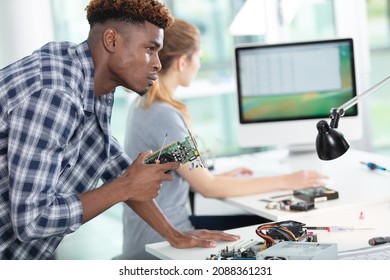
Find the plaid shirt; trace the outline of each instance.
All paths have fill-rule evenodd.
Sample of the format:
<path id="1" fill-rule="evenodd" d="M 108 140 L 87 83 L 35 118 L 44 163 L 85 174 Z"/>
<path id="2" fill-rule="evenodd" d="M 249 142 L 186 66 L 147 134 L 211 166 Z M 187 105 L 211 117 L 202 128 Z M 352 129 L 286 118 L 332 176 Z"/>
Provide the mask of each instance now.
<path id="1" fill-rule="evenodd" d="M 77 194 L 95 189 L 100 178 L 104 183 L 122 174 L 131 162 L 111 135 L 110 124 L 114 92 L 98 97 L 94 97 L 94 68 L 91 55 L 86 41 L 77 45 L 64 43 L 50 43 L 26 57 L 5 68 L 0 70 L 0 259 L 49 259 L 63 237 L 79 228 L 82 221 L 82 206 Z"/>

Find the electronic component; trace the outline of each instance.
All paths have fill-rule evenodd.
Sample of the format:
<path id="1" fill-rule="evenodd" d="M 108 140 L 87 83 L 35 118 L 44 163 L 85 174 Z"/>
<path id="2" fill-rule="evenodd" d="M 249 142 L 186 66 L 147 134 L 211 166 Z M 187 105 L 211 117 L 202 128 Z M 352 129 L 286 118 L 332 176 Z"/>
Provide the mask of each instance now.
<path id="1" fill-rule="evenodd" d="M 305 224 L 303 223 L 298 222 L 290 220 L 286 220 L 288 221 L 277 222 L 264 225 L 267 226 L 268 230 L 267 235 L 275 239 L 288 240 L 284 234 L 283 235 L 279 233 L 280 231 L 275 229 L 279 229 L 283 228 L 291 232 L 292 235 L 294 240 L 301 240 L 303 236 L 304 238 L 306 235 L 306 231 L 304 228 Z M 258 230 L 264 230 L 263 226 L 259 226 Z"/>
<path id="2" fill-rule="evenodd" d="M 278 222 L 260 225 L 256 230 L 256 234 L 263 239 L 264 239 L 264 243 L 260 250 L 261 251 L 272 246 L 277 243 L 281 241 L 301 241 L 306 240 L 307 236 L 307 232 L 304 226 L 305 224 L 298 222 L 289 220 L 289 221 Z"/>
<path id="3" fill-rule="evenodd" d="M 267 209 L 277 209 L 291 211 L 307 211 L 313 209 L 314 209 L 315 205 L 313 202 L 301 201 L 295 201 L 291 199 L 283 199 L 285 200 L 277 201 L 269 201 L 267 205 L 266 206 Z"/>
<path id="4" fill-rule="evenodd" d="M 192 162 L 190 169 L 201 167 L 207 167 L 201 156 L 198 150 L 196 141 L 189 131 L 189 135 L 181 142 L 173 142 L 165 146 L 160 149 L 153 152 L 145 161 L 146 164 L 155 164 L 171 162 L 177 161 L 183 164 L 188 162 Z"/>
<path id="5" fill-rule="evenodd" d="M 296 190 L 293 191 L 293 195 L 298 198 L 305 201 L 310 202 L 320 202 L 329 200 L 336 199 L 339 197 L 338 192 L 332 189 L 325 187 L 313 187 L 311 188 L 307 188 Z"/>
<path id="6" fill-rule="evenodd" d="M 311 202 L 301 201 L 300 202 L 296 202 L 290 205 L 289 204 L 289 209 L 293 211 L 307 211 L 313 209 L 314 209 L 314 203 Z"/>
<path id="7" fill-rule="evenodd" d="M 210 257 L 206 258 L 208 260 L 256 260 L 256 254 L 263 243 L 258 240 L 240 240 L 227 246 L 223 249 L 217 254 L 211 254 Z"/>
<path id="8" fill-rule="evenodd" d="M 216 254 L 211 255 L 206 260 L 246 260 L 257 259 L 257 254 L 262 251 L 280 242 L 290 241 L 313 242 L 317 242 L 317 237 L 311 233 L 307 233 L 306 229 L 304 228 L 305 224 L 298 222 L 289 220 L 287 221 L 270 223 L 260 225 L 256 230 L 256 234 L 263 239 L 263 241 L 255 240 L 240 240 L 227 246 Z"/>
<path id="9" fill-rule="evenodd" d="M 326 243 L 304 242 L 298 242 L 286 241 L 284 242 L 280 242 L 269 248 L 257 253 L 256 259 L 261 260 L 333 260 L 338 258 L 337 253 L 337 244 L 333 243 Z"/>

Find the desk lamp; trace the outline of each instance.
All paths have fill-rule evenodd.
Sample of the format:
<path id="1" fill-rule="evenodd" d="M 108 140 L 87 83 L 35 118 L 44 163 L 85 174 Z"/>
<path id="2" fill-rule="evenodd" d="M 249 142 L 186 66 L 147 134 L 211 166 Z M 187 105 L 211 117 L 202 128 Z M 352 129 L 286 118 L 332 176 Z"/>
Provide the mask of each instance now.
<path id="1" fill-rule="evenodd" d="M 331 108 L 331 117 L 330 125 L 324 120 L 318 121 L 317 126 L 318 134 L 316 140 L 316 149 L 318 157 L 322 160 L 332 160 L 339 157 L 345 153 L 349 148 L 349 142 L 345 139 L 343 135 L 338 129 L 338 124 L 340 117 L 344 116 L 345 111 L 347 110 L 369 95 L 381 88 L 389 82 L 390 82 L 390 76 L 389 76 L 360 95 L 356 96 L 337 108 Z"/>

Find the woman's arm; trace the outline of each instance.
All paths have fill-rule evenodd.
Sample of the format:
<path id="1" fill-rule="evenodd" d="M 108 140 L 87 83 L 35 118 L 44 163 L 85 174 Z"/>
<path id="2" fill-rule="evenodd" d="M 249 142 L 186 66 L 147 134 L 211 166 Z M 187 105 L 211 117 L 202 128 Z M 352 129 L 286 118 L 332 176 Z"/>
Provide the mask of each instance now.
<path id="1" fill-rule="evenodd" d="M 197 168 L 189 171 L 189 164 L 185 164 L 176 171 L 186 180 L 187 180 L 193 189 L 201 193 L 203 196 L 213 198 L 223 198 L 262 193 L 278 190 L 285 190 L 294 189 L 317 186 L 324 186 L 328 177 L 316 171 L 308 170 L 299 171 L 284 175 L 272 176 L 254 177 L 249 169 L 245 168 L 238 168 L 229 172 L 219 175 L 214 175 L 205 168 Z"/>

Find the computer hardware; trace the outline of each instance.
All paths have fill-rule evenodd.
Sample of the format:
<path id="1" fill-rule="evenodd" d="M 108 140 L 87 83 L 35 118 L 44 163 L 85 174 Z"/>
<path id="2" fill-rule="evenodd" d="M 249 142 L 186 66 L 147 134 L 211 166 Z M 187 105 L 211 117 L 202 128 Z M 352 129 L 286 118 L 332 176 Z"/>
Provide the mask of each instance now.
<path id="1" fill-rule="evenodd" d="M 201 167 L 207 167 L 199 152 L 195 138 L 194 138 L 189 131 L 189 135 L 182 141 L 173 142 L 165 146 L 160 149 L 153 152 L 145 161 L 145 163 L 150 164 L 157 164 L 177 161 L 183 164 L 188 162 L 192 162 L 190 169 Z"/>

